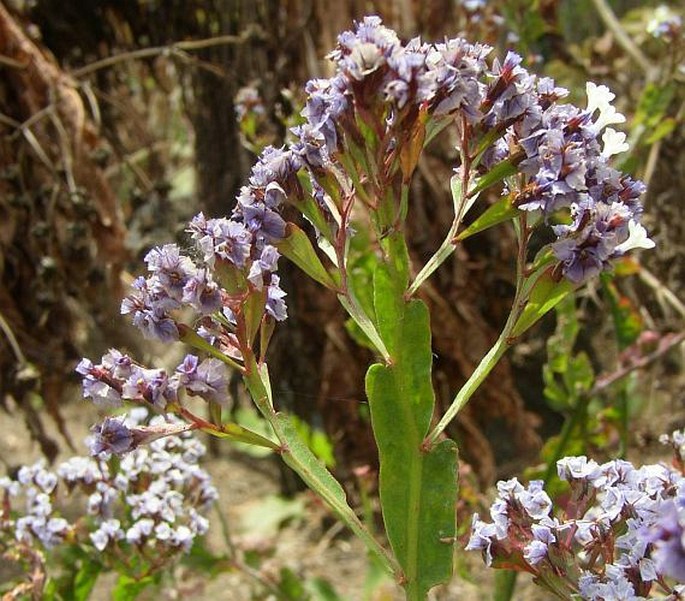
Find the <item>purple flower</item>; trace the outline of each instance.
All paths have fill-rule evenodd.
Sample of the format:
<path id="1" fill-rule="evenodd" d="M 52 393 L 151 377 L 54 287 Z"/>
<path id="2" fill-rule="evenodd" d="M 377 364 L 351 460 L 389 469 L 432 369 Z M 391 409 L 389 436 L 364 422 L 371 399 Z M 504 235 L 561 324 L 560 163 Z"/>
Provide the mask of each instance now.
<path id="1" fill-rule="evenodd" d="M 536 565 L 546 558 L 548 554 L 548 546 L 545 542 L 538 540 L 533 540 L 524 547 L 523 558 L 531 565 Z"/>
<path id="2" fill-rule="evenodd" d="M 105 452 L 118 455 L 129 452 L 137 446 L 135 441 L 133 432 L 124 424 L 124 420 L 114 418 L 106 417 L 102 423 L 91 428 L 91 432 L 95 435 L 89 440 L 89 446 L 91 454 L 95 456 Z"/>
<path id="3" fill-rule="evenodd" d="M 246 200 L 239 200 L 238 212 L 242 217 L 244 223 L 248 230 L 259 238 L 268 241 L 278 241 L 284 238 L 286 225 L 280 214 L 269 208 L 266 203 L 253 202 L 252 204 L 247 204 Z M 269 195 L 269 190 L 273 193 L 285 197 L 285 193 L 279 184 L 273 183 L 268 186 L 266 194 Z"/>
<path id="4" fill-rule="evenodd" d="M 270 245 L 266 245 L 261 251 L 260 258 L 252 263 L 248 276 L 248 280 L 259 290 L 263 288 L 265 281 L 277 268 L 277 263 L 280 256 L 276 248 Z"/>
<path id="5" fill-rule="evenodd" d="M 527 488 L 516 495 L 517 500 L 520 502 L 526 512 L 532 519 L 537 520 L 547 517 L 552 509 L 552 501 L 543 489 L 543 480 L 534 480 L 529 483 Z"/>
<path id="6" fill-rule="evenodd" d="M 268 146 L 263 149 L 258 161 L 253 168 L 250 177 L 249 182 L 252 187 L 264 190 L 272 183 L 280 184 L 283 188 L 287 188 L 289 182 L 295 175 L 300 166 L 300 162 L 298 156 L 291 150 L 286 150 L 284 147 L 276 148 L 272 146 Z M 276 204 L 267 204 L 271 208 L 275 208 Z"/>
<path id="7" fill-rule="evenodd" d="M 685 582 L 685 504 L 679 506 L 675 500 L 668 500 L 661 504 L 658 519 L 650 529 L 643 529 L 642 534 L 644 539 L 653 544 L 654 548 L 652 555 L 657 571 L 673 578 L 680 582 Z"/>
<path id="8" fill-rule="evenodd" d="M 221 292 L 218 286 L 207 269 L 201 268 L 196 271 L 194 275 L 187 280 L 183 288 L 183 292 L 182 301 L 190 305 L 199 313 L 203 315 L 208 315 L 217 311 L 222 307 L 222 303 Z"/>
<path id="9" fill-rule="evenodd" d="M 121 391 L 122 381 L 114 377 L 110 370 L 103 365 L 95 366 L 89 359 L 85 358 L 78 363 L 75 371 L 83 376 L 82 383 L 82 393 L 85 398 L 90 398 L 96 405 L 106 407 L 117 407 L 122 404 Z"/>
<path id="10" fill-rule="evenodd" d="M 353 80 L 359 81 L 363 80 L 384 65 L 388 57 L 400 47 L 400 42 L 395 32 L 382 25 L 381 19 L 376 16 L 367 16 L 360 22 L 356 23 L 355 30 L 342 33 L 338 37 L 338 48 L 328 55 L 338 64 L 339 69 Z"/>
<path id="11" fill-rule="evenodd" d="M 214 257 L 218 257 L 229 261 L 237 267 L 242 268 L 245 264 L 250 255 L 252 239 L 252 236 L 244 224 L 223 218 L 212 220 L 212 229 L 211 248 L 207 247 L 203 248 L 208 264 L 212 264 Z M 200 244 L 202 248 L 202 240 Z"/>
<path id="12" fill-rule="evenodd" d="M 118 349 L 111 348 L 102 358 L 102 367 L 110 372 L 113 377 L 119 379 L 124 379 L 129 377 L 131 373 L 133 365 L 133 361 L 129 356 L 122 353 Z"/>
<path id="13" fill-rule="evenodd" d="M 492 550 L 493 540 L 496 534 L 494 524 L 489 524 L 480 520 L 478 514 L 474 514 L 472 518 L 471 535 L 469 540 L 465 548 L 466 551 L 479 550 L 482 552 L 484 560 L 487 566 L 492 566 Z"/>
<path id="14" fill-rule="evenodd" d="M 174 244 L 168 244 L 161 247 L 157 247 L 148 252 L 144 259 L 149 269 L 156 277 L 152 280 L 157 288 L 155 292 L 159 295 L 166 295 L 180 302 L 185 284 L 190 277 L 195 273 L 196 269 L 194 264 L 188 257 L 181 255 L 178 246 Z"/>
<path id="15" fill-rule="evenodd" d="M 187 355 L 184 360 L 176 369 L 180 376 L 180 382 L 186 389 L 190 393 L 221 404 L 226 404 L 228 397 L 228 385 L 229 373 L 225 364 L 217 358 L 206 359 L 200 363 L 198 358 L 193 355 Z"/>
<path id="16" fill-rule="evenodd" d="M 277 321 L 284 321 L 287 317 L 287 308 L 283 299 L 287 294 L 279 287 L 280 280 L 278 276 L 272 275 L 270 284 L 268 287 L 267 293 L 266 312 Z"/>
<path id="17" fill-rule="evenodd" d="M 124 383 L 122 389 L 122 396 L 130 400 L 150 403 L 159 410 L 164 410 L 168 401 L 175 401 L 177 397 L 178 380 L 169 378 L 165 370 L 161 369 L 147 369 L 136 366 L 133 370 L 131 375 Z"/>
<path id="18" fill-rule="evenodd" d="M 140 329 L 146 338 L 158 339 L 164 342 L 170 342 L 178 340 L 179 335 L 176 322 L 168 315 L 168 311 L 176 309 L 180 306 L 179 302 L 166 294 L 162 287 L 155 286 L 154 276 L 149 281 L 142 277 L 137 278 L 132 285 L 134 292 L 123 299 L 121 306 L 121 314 L 133 314 L 132 320 L 133 324 Z"/>

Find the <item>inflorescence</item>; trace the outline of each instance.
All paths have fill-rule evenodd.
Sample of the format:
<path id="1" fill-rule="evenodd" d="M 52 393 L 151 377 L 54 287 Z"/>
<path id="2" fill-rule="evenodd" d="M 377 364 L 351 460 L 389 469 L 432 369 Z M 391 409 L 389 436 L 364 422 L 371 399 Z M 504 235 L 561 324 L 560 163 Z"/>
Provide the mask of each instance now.
<path id="1" fill-rule="evenodd" d="M 538 583 L 566 599 L 576 595 L 588 601 L 632 600 L 646 599 L 653 589 L 659 589 L 673 600 L 685 597 L 685 586 L 671 586 L 667 578 L 685 584 L 685 479 L 681 452 L 685 439 L 685 431 L 664 438 L 665 443 L 672 444 L 678 453 L 673 467 L 659 464 L 635 468 L 629 461 L 615 460 L 601 465 L 585 456 L 564 458 L 557 463 L 558 476 L 569 484 L 570 492 L 563 500 L 563 509 L 555 515 L 553 502 L 543 488 L 543 481 L 534 480 L 524 487 L 516 478 L 497 484 L 498 495 L 490 510 L 491 522 L 482 521 L 477 514 L 473 516 L 472 531 L 467 550 L 481 550 L 486 565 L 526 571 L 534 575 Z"/>
<path id="2" fill-rule="evenodd" d="M 356 200 L 368 208 L 380 240 L 407 212 L 401 201 L 425 142 L 447 125 L 456 128 L 461 164 L 458 169 L 471 190 L 489 171 L 505 163 L 519 173 L 506 179 L 504 191 L 514 207 L 532 215 L 530 222 L 552 227 L 557 240 L 550 245 L 558 273 L 577 285 L 609 268 L 612 260 L 632 249 L 654 246 L 640 222 L 643 184 L 609 166 L 611 156 L 626 150 L 625 135 L 607 127 L 626 120 L 611 104 L 614 96 L 605 86 L 587 84 L 588 106 L 583 109 L 561 102 L 568 92 L 525 70 L 515 52 L 488 65 L 489 46 L 453 39 L 431 45 L 416 38 L 405 43 L 377 17 L 369 16 L 339 36 L 337 46 L 330 56 L 337 68 L 332 78 L 309 81 L 302 124 L 292 130 L 296 139 L 288 148 L 265 147 L 229 218 L 194 217 L 187 228 L 193 247 L 188 257 L 174 243 L 152 249 L 145 258 L 149 275 L 135 279 L 132 293 L 122 301 L 121 309 L 146 336 L 167 342 L 180 339 L 216 357 L 202 361 L 189 355 L 171 376 L 161 369 L 147 369 L 112 349 L 97 366 L 85 358 L 76 369 L 83 377 L 83 394 L 97 403 L 119 404 L 123 398 L 162 412 L 174 412 L 182 404 L 181 391 L 221 404 L 226 395 L 226 363 L 241 370 L 265 354 L 274 323 L 288 317 L 278 274 L 279 249 L 291 232 L 281 212 L 285 202 L 292 204 L 308 218 L 323 249 L 344 277 L 345 251 L 353 231 L 349 223 L 352 203 Z M 125 437 L 118 424 L 108 423 L 100 431 L 116 441 L 117 450 L 135 447 L 143 435 Z"/>
<path id="3" fill-rule="evenodd" d="M 205 447 L 193 436 L 185 432 L 151 442 L 147 447 L 134 450 L 118 461 L 110 461 L 111 454 L 96 445 L 93 451 L 99 451 L 95 457 L 76 456 L 58 465 L 55 471 L 47 469 L 43 460 L 20 469 L 15 480 L 7 477 L 0 478 L 0 494 L 4 495 L 0 513 L 0 539 L 8 547 L 19 544 L 32 548 L 50 550 L 63 546 L 77 544 L 92 553 L 99 563 L 115 567 L 125 557 L 134 565 L 142 566 L 134 558 L 153 558 L 152 564 L 160 568 L 191 548 L 195 538 L 206 533 L 209 521 L 204 516 L 218 497 L 209 475 L 197 462 L 205 453 Z M 138 408 L 131 411 L 125 425 L 131 429 L 141 428 L 147 417 L 146 409 Z M 72 508 L 80 504 L 83 508 L 74 522 L 60 512 L 68 503 Z M 150 419 L 150 428 L 167 427 L 167 423 L 159 416 Z M 117 452 L 118 448 L 114 445 L 109 450 Z"/>

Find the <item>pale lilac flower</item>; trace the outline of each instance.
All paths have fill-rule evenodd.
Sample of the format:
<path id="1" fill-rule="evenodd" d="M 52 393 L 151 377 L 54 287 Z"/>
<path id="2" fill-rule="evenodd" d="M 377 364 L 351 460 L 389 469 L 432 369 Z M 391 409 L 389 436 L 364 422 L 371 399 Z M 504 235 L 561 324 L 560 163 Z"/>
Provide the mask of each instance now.
<path id="1" fill-rule="evenodd" d="M 199 395 L 206 399 L 226 405 L 228 398 L 228 388 L 229 372 L 226 365 L 221 361 L 215 358 L 210 358 L 200 362 L 197 356 L 187 355 L 184 360 L 176 369 L 180 376 L 180 382 L 190 394 Z"/>

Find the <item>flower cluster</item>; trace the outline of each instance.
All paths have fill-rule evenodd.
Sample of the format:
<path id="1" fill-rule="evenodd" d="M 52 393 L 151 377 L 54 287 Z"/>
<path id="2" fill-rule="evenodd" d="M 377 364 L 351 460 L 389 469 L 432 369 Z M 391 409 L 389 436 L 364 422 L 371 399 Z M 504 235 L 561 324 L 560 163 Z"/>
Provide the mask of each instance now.
<path id="1" fill-rule="evenodd" d="M 82 359 L 75 370 L 82 375 L 83 396 L 92 399 L 96 405 L 108 407 L 118 407 L 125 400 L 144 405 L 158 411 L 164 411 L 169 403 L 176 403 L 182 391 L 221 404 L 226 403 L 229 373 L 225 364 L 217 358 L 210 358 L 200 361 L 198 357 L 191 354 L 187 355 L 171 376 L 163 369 L 148 369 L 137 364 L 128 356 L 115 349 L 111 349 L 102 358 L 100 364 L 96 365 L 88 359 Z"/>
<path id="2" fill-rule="evenodd" d="M 139 568 L 147 563 L 145 557 L 167 558 L 164 563 L 189 550 L 196 536 L 205 534 L 209 524 L 204 515 L 218 497 L 207 473 L 197 463 L 205 452 L 204 446 L 189 434 L 171 436 L 152 442 L 148 447 L 131 452 L 116 463 L 109 462 L 107 452 L 93 458 L 76 456 L 58 465 L 55 471 L 47 470 L 44 461 L 20 468 L 15 481 L 7 477 L 0 478 L 0 490 L 4 496 L 0 517 L 0 539 L 6 544 L 20 543 L 50 550 L 63 545 L 77 544 L 88 550 L 103 565 L 119 563 L 122 557 L 128 557 L 131 565 Z M 70 522 L 59 514 L 58 506 L 68 498 L 83 504 L 84 510 L 76 522 Z M 141 427 L 148 414 L 144 409 L 135 409 L 127 419 L 127 426 L 131 428 Z M 154 417 L 149 427 L 161 427 L 161 418 Z M 157 562 L 154 569 L 160 569 L 162 562 Z"/>
<path id="3" fill-rule="evenodd" d="M 378 17 L 370 16 L 339 36 L 337 48 L 329 55 L 337 66 L 334 77 L 309 81 L 302 124 L 292 130 L 297 140 L 288 148 L 265 148 L 240 194 L 231 218 L 208 219 L 199 213 L 187 228 L 201 259 L 198 265 L 172 244 L 151 250 L 145 259 L 151 276 L 135 280 L 133 293 L 122 302 L 122 313 L 129 314 L 146 336 L 168 341 L 179 338 L 179 309 L 186 307 L 221 329 L 227 325 L 216 313 L 236 314 L 248 295 L 267 289 L 266 316 L 281 321 L 287 316 L 276 268 L 280 252 L 275 247 L 286 237 L 286 224 L 280 212 L 286 199 L 301 208 L 308 198 L 314 204 L 305 213 L 323 238 L 333 242 L 346 196 L 356 195 L 376 210 L 387 197 L 399 198 L 398 186 L 412 175 L 427 133 L 453 123 L 461 133 L 461 156 L 481 157 L 481 170 L 507 160 L 516 162 L 526 181 L 506 188 L 522 211 L 542 210 L 546 223 L 564 209 L 568 221 L 553 228 L 559 240 L 552 246 L 564 275 L 577 284 L 608 267 L 610 260 L 631 249 L 653 246 L 639 220 L 641 210 L 638 199 L 645 186 L 609 166 L 610 156 L 627 149 L 625 135 L 605 126 L 626 120 L 610 103 L 614 96 L 605 86 L 588 85 L 588 105 L 584 110 L 559 102 L 567 93 L 548 78 L 539 78 L 521 67 L 521 58 L 513 52 L 489 66 L 485 60 L 492 48 L 458 39 L 430 45 L 416 38 L 405 44 Z"/>
<path id="4" fill-rule="evenodd" d="M 557 102 L 568 94 L 550 79 L 536 77 L 521 66 L 521 57 L 510 51 L 502 62 L 495 59 L 490 69 L 484 61 L 491 48 L 457 39 L 440 44 L 422 43 L 418 38 L 404 44 L 376 17 L 366 17 L 354 30 L 340 34 L 337 48 L 331 55 L 338 68 L 335 77 L 308 83 L 308 101 L 303 113 L 306 123 L 295 130 L 299 140 L 293 147 L 314 175 L 356 146 L 363 147 L 370 137 L 360 122 L 371 128 L 377 140 L 377 156 L 369 158 L 366 165 L 388 170 L 376 178 L 387 186 L 399 166 L 406 178 L 415 165 L 406 163 L 417 128 L 450 121 L 464 134 L 469 134 L 482 158 L 482 170 L 506 160 L 516 163 L 525 180 L 515 179 L 506 189 L 520 210 L 542 212 L 546 223 L 561 218 L 564 223 L 553 227 L 558 240 L 552 247 L 564 276 L 578 284 L 608 268 L 611 260 L 634 248 L 649 248 L 653 246 L 640 222 L 641 209 L 638 200 L 645 186 L 609 166 L 612 155 L 628 150 L 624 134 L 606 126 L 626 121 L 610 102 L 615 98 L 606 86 L 587 84 L 588 103 L 585 109 Z M 475 150 L 462 142 L 462 156 Z M 480 139 L 493 138 L 485 148 L 478 147 Z"/>
<path id="5" fill-rule="evenodd" d="M 606 126 L 626 121 L 611 103 L 615 95 L 605 86 L 587 83 L 587 107 L 583 109 L 556 102 L 568 93 L 547 78 L 538 79 L 520 67 L 520 57 L 510 52 L 501 67 L 496 61 L 493 71 L 499 78 L 489 87 L 488 102 L 493 105 L 485 118 L 486 125 L 496 129 L 506 127 L 506 133 L 486 152 L 486 166 L 520 155 L 519 169 L 526 179 L 506 189 L 519 209 L 527 211 L 540 211 L 546 222 L 561 218 L 570 222 L 552 227 L 558 239 L 551 246 L 564 276 L 574 283 L 580 283 L 608 268 L 611 260 L 635 248 L 650 248 L 654 245 L 639 222 L 642 210 L 638 200 L 646 186 L 610 166 L 611 156 L 627 150 L 626 135 Z M 489 99 L 498 88 L 504 88 L 495 101 Z"/>
<path id="6" fill-rule="evenodd" d="M 627 461 L 615 460 L 601 465 L 582 456 L 562 459 L 557 464 L 559 477 L 570 484 L 570 496 L 564 500 L 564 510 L 554 517 L 552 500 L 543 489 L 543 481 L 532 481 L 525 487 L 515 479 L 498 483 L 498 497 L 489 510 L 492 522 L 484 522 L 475 514 L 467 550 L 480 550 L 487 565 L 526 571 L 534 575 L 538 583 L 564 598 L 570 599 L 574 594 L 589 601 L 646 599 L 655 587 L 674 599 L 685 593 L 685 587 L 668 585 L 666 576 L 685 584 L 685 539 L 682 535 L 685 522 L 685 478 L 682 473 L 661 465 L 649 465 L 637 468 Z"/>

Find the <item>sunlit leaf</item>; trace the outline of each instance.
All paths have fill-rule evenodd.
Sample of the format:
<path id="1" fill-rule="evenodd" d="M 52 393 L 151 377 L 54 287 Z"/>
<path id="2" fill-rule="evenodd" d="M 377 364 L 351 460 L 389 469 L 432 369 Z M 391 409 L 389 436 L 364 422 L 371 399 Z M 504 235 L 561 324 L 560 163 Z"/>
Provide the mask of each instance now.
<path id="1" fill-rule="evenodd" d="M 279 252 L 295 263 L 301 269 L 311 277 L 331 290 L 337 290 L 338 286 L 335 280 L 336 276 L 331 275 L 323 265 L 306 234 L 295 224 L 289 223 L 287 227 L 286 237 L 276 244 Z"/>
<path id="2" fill-rule="evenodd" d="M 522 334 L 539 320 L 543 316 L 556 306 L 560 301 L 573 291 L 573 284 L 569 281 L 565 279 L 557 281 L 548 270 L 538 278 L 533 287 L 530 293 L 528 301 L 522 313 L 516 323 L 512 331 L 512 336 L 517 337 Z"/>
<path id="3" fill-rule="evenodd" d="M 457 235 L 456 240 L 464 240 L 495 225 L 511 220 L 518 215 L 520 211 L 514 206 L 510 197 L 506 196 L 501 198 L 493 204 L 479 217 L 465 229 Z"/>

